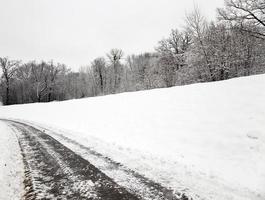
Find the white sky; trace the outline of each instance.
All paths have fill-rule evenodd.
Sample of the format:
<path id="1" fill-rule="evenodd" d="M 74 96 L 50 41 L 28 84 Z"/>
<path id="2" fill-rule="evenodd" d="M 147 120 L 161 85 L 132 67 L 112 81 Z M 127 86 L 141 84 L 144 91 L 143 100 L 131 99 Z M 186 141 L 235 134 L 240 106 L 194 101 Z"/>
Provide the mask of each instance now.
<path id="1" fill-rule="evenodd" d="M 214 19 L 216 14 L 216 8 L 223 6 L 223 0 L 0 0 L 1 9 L 0 14 L 0 56 L 7 56 L 13 59 L 19 59 L 24 61 L 35 60 L 52 60 L 64 63 L 77 70 L 81 65 L 89 64 L 95 58 L 99 56 L 104 56 L 112 48 L 122 48 L 127 55 L 133 53 L 139 53 L 153 50 L 159 40 L 167 36 L 172 28 L 177 28 L 182 26 L 186 13 L 192 10 L 195 4 L 200 8 L 204 15 L 210 19 Z"/>

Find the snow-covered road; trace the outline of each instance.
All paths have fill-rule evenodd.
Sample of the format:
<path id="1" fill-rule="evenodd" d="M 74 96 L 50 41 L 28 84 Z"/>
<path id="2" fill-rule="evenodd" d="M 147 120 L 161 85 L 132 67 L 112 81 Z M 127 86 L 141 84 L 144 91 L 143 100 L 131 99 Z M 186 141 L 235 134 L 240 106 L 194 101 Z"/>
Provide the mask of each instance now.
<path id="1" fill-rule="evenodd" d="M 17 157 L 15 162 L 20 162 L 19 166 L 13 167 L 20 172 L 20 181 L 24 176 L 24 197 L 27 199 L 85 199 L 91 199 L 120 200 L 118 199 L 130 200 L 139 199 L 166 200 L 189 199 L 183 194 L 177 194 L 159 184 L 154 182 L 116 162 L 107 157 L 100 154 L 65 137 L 58 134 L 54 133 L 64 144 L 59 142 L 48 134 L 45 128 L 34 127 L 28 124 L 13 121 L 3 120 L 8 127 L 0 127 L 1 133 L 3 129 L 4 132 L 9 134 L 8 138 L 12 140 L 11 144 L 12 148 L 16 148 L 20 147 L 22 157 L 19 157 L 20 153 L 17 148 L 15 152 Z M 3 192 L 1 199 L 14 199 L 15 192 L 6 191 L 9 188 L 2 188 Z M 96 166 L 92 164 L 86 159 L 78 154 L 81 152 L 88 159 L 96 160 Z M 15 198 L 19 199 L 22 197 L 22 193 Z M 72 149 L 76 150 L 78 153 L 75 153 Z M 72 146 L 70 149 L 65 146 Z M 13 156 L 8 153 L 7 156 Z M 10 184 L 13 185 L 12 179 Z M 21 173 L 24 169 L 24 174 Z M 0 173 L 5 175 L 5 172 Z M 21 162 L 23 160 L 24 166 Z M 19 184 L 21 192 L 21 185 Z M 14 134 L 16 134 L 17 140 Z M 2 161 L 7 159 L 1 159 Z"/>

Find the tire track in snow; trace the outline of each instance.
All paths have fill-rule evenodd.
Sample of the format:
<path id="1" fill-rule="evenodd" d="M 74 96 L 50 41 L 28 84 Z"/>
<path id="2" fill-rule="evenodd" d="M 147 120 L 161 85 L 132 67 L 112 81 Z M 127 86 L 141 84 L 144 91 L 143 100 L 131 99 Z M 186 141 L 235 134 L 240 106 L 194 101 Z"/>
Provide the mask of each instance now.
<path id="1" fill-rule="evenodd" d="M 59 138 L 60 142 L 61 142 L 66 146 L 76 152 L 84 158 L 94 165 L 117 183 L 125 188 L 130 192 L 137 195 L 140 199 L 149 200 L 192 200 L 183 193 L 175 193 L 171 190 L 167 188 L 162 186 L 162 185 L 151 180 L 138 173 L 133 170 L 127 168 L 120 163 L 116 162 L 109 158 L 95 151 L 90 148 L 80 144 L 75 141 L 68 138 L 62 135 L 53 132 L 52 134 Z"/>
<path id="2" fill-rule="evenodd" d="M 47 128 L 34 125 L 31 125 L 43 130 L 48 134 L 52 135 L 55 139 L 59 140 L 62 144 L 69 148 L 87 160 L 95 166 L 101 171 L 114 180 L 115 182 L 123 187 L 131 193 L 135 194 L 138 198 L 148 200 L 192 200 L 192 198 L 187 196 L 184 192 L 174 192 L 174 191 L 162 186 L 161 184 L 155 182 L 132 170 L 124 166 L 120 163 L 116 162 L 109 158 L 97 152 L 92 149 L 81 144 L 59 133 L 59 131 L 55 132 Z"/>
<path id="3" fill-rule="evenodd" d="M 139 199 L 137 196 L 130 193 L 125 189 L 117 184 L 111 179 L 86 160 L 76 154 L 54 139 L 50 136 L 35 128 L 21 123 L 9 121 L 10 126 L 14 127 L 16 130 L 24 161 L 25 167 L 25 199 L 82 199 L 131 200 Z"/>

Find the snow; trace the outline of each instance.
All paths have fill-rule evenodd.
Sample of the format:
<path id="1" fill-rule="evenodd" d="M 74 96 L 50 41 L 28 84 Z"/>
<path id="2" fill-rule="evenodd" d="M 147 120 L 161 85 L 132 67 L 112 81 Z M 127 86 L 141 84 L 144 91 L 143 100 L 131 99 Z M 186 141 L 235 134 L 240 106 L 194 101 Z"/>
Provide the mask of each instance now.
<path id="1" fill-rule="evenodd" d="M 162 184 L 175 190 L 185 191 L 195 198 L 208 199 L 265 199 L 265 92 L 264 88 L 265 82 L 265 75 L 258 75 L 219 82 L 197 84 L 170 88 L 113 95 L 60 102 L 27 104 L 0 107 L 0 118 L 9 118 L 25 120 L 40 124 L 44 124 L 64 130 L 62 133 L 82 144 L 92 147 L 96 150 Z"/>
<path id="2" fill-rule="evenodd" d="M 17 139 L 13 131 L 2 122 L 0 120 L 0 200 L 10 199 L 15 200 L 22 199 L 24 186 L 23 185 L 23 178 L 24 174 L 23 169 L 23 163 Z"/>

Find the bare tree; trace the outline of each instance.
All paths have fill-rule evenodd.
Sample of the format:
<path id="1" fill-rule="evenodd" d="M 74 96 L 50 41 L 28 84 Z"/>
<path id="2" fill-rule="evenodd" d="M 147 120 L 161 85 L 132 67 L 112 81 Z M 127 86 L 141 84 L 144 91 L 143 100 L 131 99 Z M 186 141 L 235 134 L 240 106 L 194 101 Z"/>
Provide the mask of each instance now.
<path id="1" fill-rule="evenodd" d="M 194 11 L 187 15 L 186 18 L 186 28 L 188 32 L 192 35 L 192 42 L 194 50 L 193 51 L 194 54 L 198 54 L 197 58 L 201 57 L 204 58 L 200 61 L 200 65 L 196 60 L 198 66 L 202 68 L 205 68 L 205 71 L 209 71 L 204 73 L 204 74 L 209 77 L 207 79 L 211 81 L 215 81 L 214 73 L 211 65 L 210 60 L 207 49 L 208 47 L 206 42 L 205 41 L 205 36 L 206 36 L 209 29 L 209 25 L 208 23 L 197 7 L 195 7 Z"/>
<path id="2" fill-rule="evenodd" d="M 48 83 L 49 79 L 49 73 L 47 65 L 47 63 L 43 61 L 39 64 L 38 64 L 34 62 L 31 63 L 32 77 L 33 87 L 35 91 L 38 103 L 39 102 L 41 102 L 42 98 L 47 94 L 49 87 Z"/>
<path id="3" fill-rule="evenodd" d="M 130 83 L 127 84 L 129 89 L 135 91 L 149 89 L 153 88 L 153 86 L 152 82 L 158 81 L 158 77 L 156 72 L 154 70 L 155 67 L 157 71 L 158 70 L 157 63 L 157 58 L 158 56 L 154 54 L 148 53 L 144 53 L 146 54 L 134 55 L 128 56 L 126 60 L 127 78 L 127 79 Z"/>
<path id="4" fill-rule="evenodd" d="M 105 90 L 106 82 L 106 62 L 104 58 L 97 58 L 92 62 L 91 66 L 94 77 L 95 84 L 97 85 L 99 92 L 97 93 L 101 94 L 104 94 Z"/>
<path id="5" fill-rule="evenodd" d="M 47 78 L 49 78 L 48 87 L 48 101 L 49 103 L 52 99 L 52 96 L 54 92 L 55 86 L 56 88 L 56 83 L 57 79 L 60 74 L 60 73 L 64 73 L 66 67 L 65 66 L 65 65 L 59 63 L 56 65 L 55 66 L 52 60 L 47 66 L 48 70 L 47 72 L 49 77 Z"/>
<path id="6" fill-rule="evenodd" d="M 31 74 L 32 76 L 31 70 L 31 66 L 27 63 L 20 65 L 20 67 L 16 70 L 15 77 L 17 83 L 17 87 L 15 88 L 17 95 L 17 103 L 28 103 L 33 102 L 31 96 L 32 98 L 31 91 L 32 93 Z"/>
<path id="7" fill-rule="evenodd" d="M 124 55 L 123 51 L 119 49 L 112 49 L 108 55 L 107 53 L 107 56 L 109 59 L 111 63 L 111 65 L 113 69 L 113 85 L 111 91 L 112 89 L 112 93 L 114 93 L 118 90 L 119 90 L 120 85 L 121 81 L 122 66 L 120 61 Z"/>
<path id="8" fill-rule="evenodd" d="M 6 105 L 9 105 L 10 95 L 10 82 L 16 71 L 20 62 L 16 60 L 10 60 L 6 57 L 2 58 L 0 58 L 0 66 L 1 68 L 3 73 L 2 76 L 4 80 L 6 89 L 5 94 L 6 101 L 5 102 Z"/>
<path id="9" fill-rule="evenodd" d="M 186 65 L 185 60 L 185 53 L 188 49 L 191 44 L 191 38 L 189 33 L 187 32 L 180 32 L 176 29 L 173 29 L 169 37 L 160 41 L 158 46 L 156 49 L 159 55 L 159 65 L 161 73 L 162 78 L 163 78 L 166 85 L 168 87 L 174 86 L 176 81 L 176 74 L 179 69 Z"/>
<path id="10" fill-rule="evenodd" d="M 253 36 L 265 39 L 265 1 L 263 0 L 226 0 L 225 3 L 225 8 L 221 9 L 217 9 L 220 17 L 219 18 L 223 20 L 226 20 L 232 23 L 235 22 L 236 24 L 241 30 L 252 33 Z"/>

